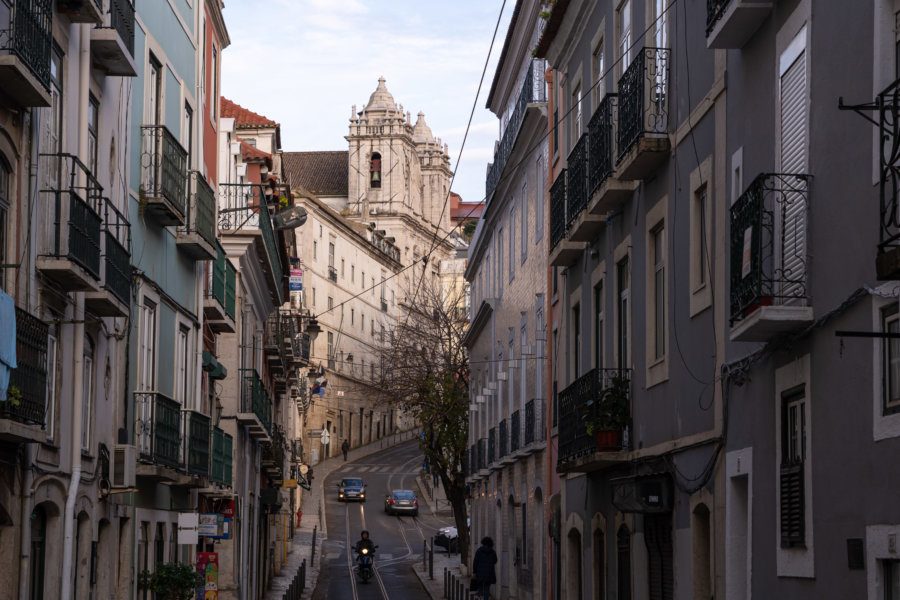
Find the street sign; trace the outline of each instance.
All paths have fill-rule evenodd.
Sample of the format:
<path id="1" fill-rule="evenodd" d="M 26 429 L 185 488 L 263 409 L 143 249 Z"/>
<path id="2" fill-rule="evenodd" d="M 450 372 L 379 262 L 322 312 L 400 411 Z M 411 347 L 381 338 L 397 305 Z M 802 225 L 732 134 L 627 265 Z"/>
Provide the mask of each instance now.
<path id="1" fill-rule="evenodd" d="M 297 479 L 287 479 L 283 481 L 283 488 L 286 489 L 296 488 L 298 487 L 298 483 Z"/>
<path id="2" fill-rule="evenodd" d="M 330 440 L 330 435 L 327 429 L 323 428 L 321 436 L 322 443 L 326 445 L 329 444 Z"/>
<path id="3" fill-rule="evenodd" d="M 195 545 L 198 541 L 198 533 L 199 515 L 196 513 L 178 513 L 178 532 L 177 537 L 179 545 Z"/>
<path id="4" fill-rule="evenodd" d="M 290 291 L 302 291 L 302 269 L 295 268 L 290 270 L 289 287 Z"/>
<path id="5" fill-rule="evenodd" d="M 199 536 L 211 537 L 219 535 L 218 519 L 219 515 L 215 513 L 206 513 L 200 515 L 199 526 L 197 532 Z"/>

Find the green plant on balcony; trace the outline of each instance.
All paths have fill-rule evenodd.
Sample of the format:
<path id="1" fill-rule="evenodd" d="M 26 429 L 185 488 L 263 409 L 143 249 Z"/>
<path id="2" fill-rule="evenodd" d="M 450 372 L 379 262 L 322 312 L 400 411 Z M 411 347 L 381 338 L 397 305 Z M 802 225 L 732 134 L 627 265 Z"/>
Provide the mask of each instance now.
<path id="1" fill-rule="evenodd" d="M 7 400 L 12 407 L 20 407 L 22 400 L 22 393 L 20 389 L 15 385 L 10 385 L 10 386 L 7 392 Z"/>
<path id="2" fill-rule="evenodd" d="M 189 600 L 195 597 L 197 590 L 203 583 L 203 578 L 191 564 L 177 563 L 159 563 L 154 572 L 144 571 L 140 573 L 138 583 L 140 588 L 153 592 L 159 600 Z"/>
<path id="3" fill-rule="evenodd" d="M 618 434 L 631 425 L 631 419 L 629 403 L 630 381 L 628 377 L 618 374 L 612 376 L 595 400 L 591 400 L 585 403 L 583 417 L 587 434 L 594 435 L 603 432 L 614 432 Z M 618 439 L 618 435 L 614 436 Z"/>

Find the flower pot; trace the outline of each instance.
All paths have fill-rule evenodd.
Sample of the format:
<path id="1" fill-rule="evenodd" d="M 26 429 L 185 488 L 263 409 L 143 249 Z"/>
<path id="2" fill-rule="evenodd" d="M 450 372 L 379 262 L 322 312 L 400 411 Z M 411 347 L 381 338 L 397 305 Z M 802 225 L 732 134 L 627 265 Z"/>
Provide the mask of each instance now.
<path id="1" fill-rule="evenodd" d="M 616 451 L 621 451 L 621 431 L 616 429 L 617 430 L 599 430 L 595 431 L 597 450 L 601 452 Z"/>

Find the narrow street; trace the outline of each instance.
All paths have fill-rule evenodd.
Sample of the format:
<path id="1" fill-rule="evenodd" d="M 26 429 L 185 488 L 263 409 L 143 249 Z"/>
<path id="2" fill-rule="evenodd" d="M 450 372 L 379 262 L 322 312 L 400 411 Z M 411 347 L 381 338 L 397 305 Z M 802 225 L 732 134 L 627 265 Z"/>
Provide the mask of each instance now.
<path id="1" fill-rule="evenodd" d="M 415 477 L 422 467 L 422 455 L 417 441 L 411 441 L 342 466 L 323 481 L 328 535 L 328 540 L 324 543 L 321 572 L 313 596 L 314 600 L 358 598 L 430 598 L 413 572 L 412 565 L 422 560 L 423 540 L 433 535 L 438 528 L 452 524 L 448 516 L 432 514 L 424 500 L 419 499 L 419 516 L 390 516 L 384 513 L 384 498 L 393 489 L 410 489 L 420 496 Z M 375 559 L 376 577 L 363 584 L 352 570 L 355 566 L 355 554 L 351 549 L 366 528 L 378 548 Z M 365 503 L 342 503 L 337 500 L 338 485 L 343 477 L 361 477 L 367 485 Z"/>

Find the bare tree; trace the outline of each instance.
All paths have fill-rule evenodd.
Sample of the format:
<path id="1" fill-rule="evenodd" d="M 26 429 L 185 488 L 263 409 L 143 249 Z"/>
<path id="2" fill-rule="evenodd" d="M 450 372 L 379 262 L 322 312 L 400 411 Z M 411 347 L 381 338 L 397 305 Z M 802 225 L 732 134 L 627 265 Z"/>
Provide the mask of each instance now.
<path id="1" fill-rule="evenodd" d="M 468 324 L 465 308 L 465 291 L 458 280 L 444 279 L 430 273 L 426 265 L 425 273 L 420 281 L 413 281 L 401 305 L 403 312 L 380 348 L 382 402 L 404 410 L 415 419 L 425 434 L 420 443 L 430 466 L 439 477 L 452 508 L 458 532 L 462 563 L 469 564 L 469 538 L 466 500 L 467 490 L 465 479 L 467 459 L 469 384 L 468 355 L 462 341 Z"/>

